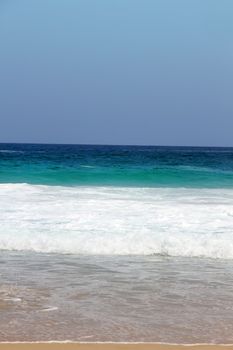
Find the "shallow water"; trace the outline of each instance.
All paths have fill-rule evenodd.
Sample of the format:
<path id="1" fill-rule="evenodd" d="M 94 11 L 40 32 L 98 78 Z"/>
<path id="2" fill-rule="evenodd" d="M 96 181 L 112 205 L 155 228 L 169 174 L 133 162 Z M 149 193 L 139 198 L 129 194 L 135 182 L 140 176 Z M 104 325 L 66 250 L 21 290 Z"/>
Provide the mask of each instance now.
<path id="1" fill-rule="evenodd" d="M 5 252 L 1 254 L 0 267 L 1 271 L 0 280 L 0 341 L 31 341 L 54 340 L 93 341 L 134 341 L 188 343 L 233 343 L 233 306 L 232 302 L 233 288 L 233 262 L 229 260 L 222 260 L 149 256 L 86 256 L 16 252 Z"/>

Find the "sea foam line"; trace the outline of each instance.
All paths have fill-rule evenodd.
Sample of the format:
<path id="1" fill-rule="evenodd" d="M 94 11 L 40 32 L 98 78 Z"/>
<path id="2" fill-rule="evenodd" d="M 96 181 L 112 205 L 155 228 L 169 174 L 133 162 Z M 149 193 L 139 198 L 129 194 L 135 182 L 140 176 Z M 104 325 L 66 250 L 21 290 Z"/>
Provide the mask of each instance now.
<path id="1" fill-rule="evenodd" d="M 22 250 L 39 252 L 54 253 L 125 255 L 149 255 L 154 254 L 190 257 L 201 257 L 233 259 L 233 190 L 217 189 L 133 188 L 103 187 L 63 187 L 20 184 L 0 184 L 0 249 L 9 250 Z"/>

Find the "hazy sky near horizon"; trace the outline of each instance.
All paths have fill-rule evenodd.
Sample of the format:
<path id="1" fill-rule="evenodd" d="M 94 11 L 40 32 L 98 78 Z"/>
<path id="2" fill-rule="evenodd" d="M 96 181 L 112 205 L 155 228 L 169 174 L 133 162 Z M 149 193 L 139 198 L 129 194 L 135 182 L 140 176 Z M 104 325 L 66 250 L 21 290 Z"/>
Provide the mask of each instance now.
<path id="1" fill-rule="evenodd" d="M 101 144 L 138 144 L 161 145 L 233 146 L 233 0 L 53 0 L 0 0 L 0 142 L 84 143 Z"/>

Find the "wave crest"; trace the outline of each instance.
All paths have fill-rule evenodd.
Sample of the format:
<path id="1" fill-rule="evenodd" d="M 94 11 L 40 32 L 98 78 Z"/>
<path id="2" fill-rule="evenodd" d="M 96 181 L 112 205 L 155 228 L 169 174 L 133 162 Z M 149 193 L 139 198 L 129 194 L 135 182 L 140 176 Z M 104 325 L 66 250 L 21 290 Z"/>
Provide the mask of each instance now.
<path id="1" fill-rule="evenodd" d="M 21 184 L 0 184 L 0 249 L 11 250 L 25 250 L 52 253 L 95 254 L 128 255 L 148 255 L 155 254 L 176 256 L 222 258 L 233 259 L 232 223 L 233 209 L 233 190 L 215 189 L 136 188 L 101 187 L 73 187 L 45 186 Z"/>

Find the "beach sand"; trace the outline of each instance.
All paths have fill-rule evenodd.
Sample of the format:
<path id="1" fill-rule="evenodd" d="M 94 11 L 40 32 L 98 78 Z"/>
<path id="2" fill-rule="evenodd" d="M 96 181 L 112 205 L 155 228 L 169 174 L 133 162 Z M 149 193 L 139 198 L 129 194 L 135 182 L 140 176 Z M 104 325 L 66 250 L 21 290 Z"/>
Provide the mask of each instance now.
<path id="1" fill-rule="evenodd" d="M 228 349 L 233 349 L 233 345 L 179 345 L 157 344 L 150 344 L 142 343 L 138 344 L 130 343 L 132 344 L 102 343 L 41 343 L 2 343 L 0 346 L 0 350 L 62 350 L 134 350 L 132 349 L 139 350 L 180 350 L 184 349 L 191 350 L 219 350 L 225 347 Z"/>

